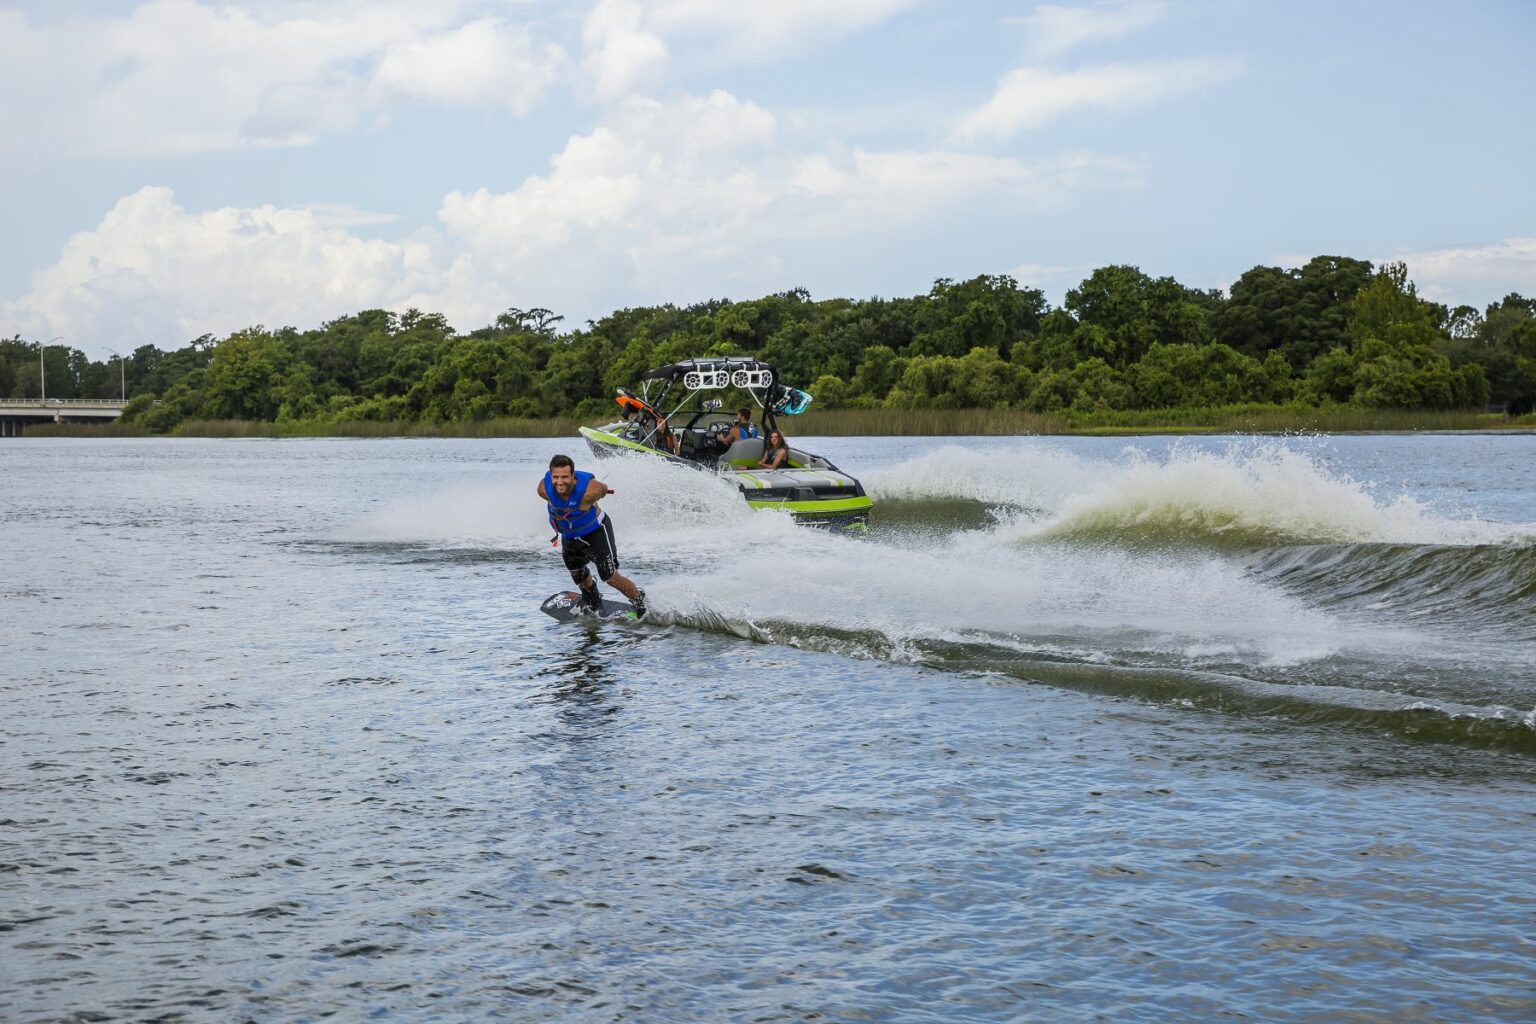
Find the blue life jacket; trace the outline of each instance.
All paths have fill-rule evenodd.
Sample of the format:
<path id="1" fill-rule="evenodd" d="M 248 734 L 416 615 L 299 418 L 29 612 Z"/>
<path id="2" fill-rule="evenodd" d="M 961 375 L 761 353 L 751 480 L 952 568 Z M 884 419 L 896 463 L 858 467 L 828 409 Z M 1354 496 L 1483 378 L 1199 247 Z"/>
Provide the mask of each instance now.
<path id="1" fill-rule="evenodd" d="M 738 439 L 743 440 L 758 437 L 758 431 L 756 426 L 752 424 L 743 425 L 738 423 L 734 426 L 738 435 Z"/>
<path id="2" fill-rule="evenodd" d="M 576 471 L 574 475 L 576 481 L 569 496 L 562 498 L 555 489 L 550 472 L 545 472 L 544 487 L 549 507 L 549 521 L 562 537 L 580 537 L 598 528 L 603 520 L 602 513 L 595 504 L 583 512 L 578 510 L 588 486 L 595 477 L 591 473 Z"/>

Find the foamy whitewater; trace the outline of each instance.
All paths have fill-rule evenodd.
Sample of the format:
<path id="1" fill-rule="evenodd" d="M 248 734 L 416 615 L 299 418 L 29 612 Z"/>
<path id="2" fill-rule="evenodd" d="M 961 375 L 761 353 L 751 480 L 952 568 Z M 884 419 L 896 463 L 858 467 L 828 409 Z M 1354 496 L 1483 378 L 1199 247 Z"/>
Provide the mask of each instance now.
<path id="1" fill-rule="evenodd" d="M 1488 521 L 1472 509 L 1449 515 L 1405 490 L 1363 481 L 1286 441 L 1176 442 L 1156 452 L 1129 444 L 1107 454 L 1084 455 L 1050 441 L 1022 440 L 981 449 L 948 443 L 862 474 L 877 509 L 869 538 L 796 527 L 788 515 L 748 511 L 729 479 L 653 460 L 621 458 L 591 464 L 615 493 L 604 505 L 615 518 L 626 565 L 656 566 L 642 575 L 658 624 L 682 625 L 851 657 L 945 667 L 978 664 L 1032 678 L 1062 675 L 1061 663 L 1098 666 L 1104 673 L 1152 669 L 1190 673 L 1187 684 L 1214 705 L 1272 686 L 1303 718 L 1353 692 L 1360 709 L 1443 707 L 1447 718 L 1525 719 L 1536 701 L 1520 674 L 1536 673 L 1536 573 L 1532 523 Z M 505 549 L 542 557 L 554 590 L 562 580 L 541 505 L 526 498 L 527 482 L 466 489 L 400 502 L 337 531 L 336 539 Z M 1427 559 L 1444 561 L 1444 579 L 1396 576 L 1402 565 Z M 1470 560 L 1487 570 L 1453 594 L 1446 591 Z M 1342 554 L 1355 563 L 1350 574 L 1309 572 L 1308 565 L 1337 563 Z M 925 529 L 924 517 L 950 524 L 972 509 L 973 527 Z M 1366 575 L 1368 602 L 1349 589 Z M 1518 644 L 1489 645 L 1490 629 Z M 1512 742 L 1536 741 L 1517 729 Z"/>

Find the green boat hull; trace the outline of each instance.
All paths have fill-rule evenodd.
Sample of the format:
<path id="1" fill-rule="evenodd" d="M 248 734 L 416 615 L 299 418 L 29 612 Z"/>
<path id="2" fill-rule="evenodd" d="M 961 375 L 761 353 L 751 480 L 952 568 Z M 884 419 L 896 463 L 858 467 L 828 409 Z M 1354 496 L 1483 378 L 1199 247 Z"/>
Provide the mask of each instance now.
<path id="1" fill-rule="evenodd" d="M 774 471 L 754 470 L 755 461 L 750 459 L 721 460 L 715 471 L 733 478 L 750 509 L 788 511 L 797 523 L 860 532 L 867 529 L 873 503 L 856 479 L 829 466 L 809 465 Z M 581 427 L 580 432 L 596 457 L 603 458 L 625 455 L 645 455 L 708 471 L 712 468 L 709 464 L 683 458 L 599 428 Z"/>

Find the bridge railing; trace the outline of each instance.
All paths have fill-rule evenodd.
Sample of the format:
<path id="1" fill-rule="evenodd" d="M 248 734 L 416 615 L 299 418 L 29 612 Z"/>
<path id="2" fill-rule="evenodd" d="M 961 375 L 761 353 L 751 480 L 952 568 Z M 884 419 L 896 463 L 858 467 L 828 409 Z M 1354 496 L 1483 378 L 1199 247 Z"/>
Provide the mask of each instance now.
<path id="1" fill-rule="evenodd" d="M 93 406 L 120 407 L 126 405 L 126 401 L 102 399 L 22 399 L 0 398 L 0 406 L 20 406 L 30 408 L 49 408 L 57 406 L 67 407 L 88 405 Z"/>

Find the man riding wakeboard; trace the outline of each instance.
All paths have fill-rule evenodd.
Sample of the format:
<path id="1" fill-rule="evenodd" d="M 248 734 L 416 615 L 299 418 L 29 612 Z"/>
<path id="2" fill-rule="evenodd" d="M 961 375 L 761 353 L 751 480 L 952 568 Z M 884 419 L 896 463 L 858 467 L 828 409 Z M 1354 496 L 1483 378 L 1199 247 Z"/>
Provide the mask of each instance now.
<path id="1" fill-rule="evenodd" d="M 547 502 L 549 518 L 561 541 L 562 558 L 574 581 L 580 589 L 582 606 L 597 614 L 601 613 L 602 603 L 597 584 L 587 566 L 588 561 L 596 564 L 599 577 L 625 595 L 634 607 L 637 617 L 642 618 L 646 615 L 645 593 L 630 580 L 617 572 L 619 562 L 611 519 L 597 506 L 597 502 L 609 493 L 609 488 L 590 473 L 576 471 L 571 457 L 556 454 L 551 461 L 548 471 L 537 487 L 538 496 Z"/>

